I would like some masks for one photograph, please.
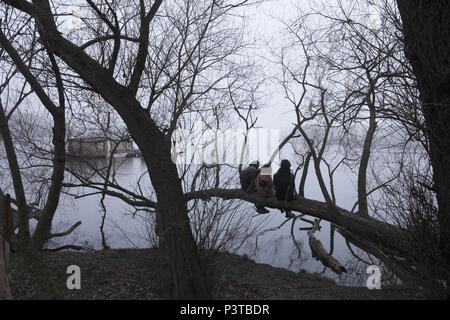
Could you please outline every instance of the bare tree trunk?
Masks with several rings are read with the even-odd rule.
[[[431,160],[433,170],[434,188],[437,196],[440,233],[440,247],[446,263],[446,269],[450,269],[450,124],[450,22],[450,1],[397,0],[397,2],[403,24],[403,31],[406,43],[405,53],[411,64],[418,83],[421,99],[422,108],[425,116],[427,134],[430,142]]]
[[[370,95],[367,99],[370,111],[369,126],[364,142],[363,151],[361,158],[358,176],[358,214],[364,217],[369,217],[368,209],[367,196],[367,178],[366,178],[372,143],[376,128],[376,113],[374,104],[370,100]]]
[[[305,162],[304,160],[304,165],[302,174],[299,186],[299,196],[303,198],[305,197],[304,193],[305,189],[306,180],[308,172],[310,162],[311,158],[311,152],[309,152],[306,157]]]
[[[51,179],[51,183],[45,207],[43,209],[34,233],[32,239],[33,245],[37,250],[41,250],[48,239],[50,235],[52,225],[52,221],[58,205],[64,177],[65,167],[65,124],[64,109],[62,114],[54,118],[53,139],[54,148],[53,171]]]
[[[0,132],[2,136],[7,156],[16,198],[18,202],[19,224],[19,236],[18,247],[26,247],[30,242],[28,211],[23,184],[17,159],[8,124],[8,120],[6,116],[2,105],[0,103]]]
[[[8,273],[9,248],[8,244],[1,234],[0,235],[0,300],[11,300],[11,292],[9,284]],[[0,227],[0,232],[3,230]]]
[[[40,251],[50,236],[53,218],[56,212],[58,206],[64,178],[66,157],[65,142],[66,135],[64,86],[58,65],[53,54],[48,47],[47,52],[50,58],[55,76],[58,90],[59,100],[59,107],[57,107],[48,99],[41,99],[41,101],[47,109],[52,115],[54,124],[53,131],[53,143],[54,147],[53,162],[53,170],[51,178],[51,183],[45,205],[32,238],[34,247]]]
[[[181,182],[175,165],[171,160],[170,148],[167,144],[163,134],[154,130],[148,130],[150,126],[125,118],[132,137],[139,147],[149,170],[150,177],[157,196],[157,225],[159,236],[159,246],[161,254],[161,271],[167,273],[162,277],[167,280],[162,293],[164,297],[183,299],[189,298],[200,299],[206,299],[210,298],[205,279],[197,251],[197,247],[192,234]],[[133,118],[138,120],[143,119],[135,116]],[[148,139],[151,135],[152,139]]]
[[[9,284],[8,273],[9,251],[9,237],[6,224],[7,219],[5,219],[8,212],[4,209],[11,204],[6,203],[0,194],[0,300],[7,300],[11,299],[11,292]]]

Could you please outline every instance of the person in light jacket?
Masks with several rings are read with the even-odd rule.
[[[270,163],[265,165],[264,165],[261,169],[256,179],[256,188],[257,192],[260,197],[268,198],[273,196],[275,195],[273,187],[273,182],[271,174],[271,168]]]

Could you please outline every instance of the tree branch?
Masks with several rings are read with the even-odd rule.
[[[218,197],[228,200],[239,199],[259,205],[276,209],[286,209],[299,212],[305,214],[333,223],[339,229],[347,230],[371,243],[376,244],[387,254],[391,254],[399,256],[408,256],[408,241],[407,237],[399,228],[378,220],[371,218],[363,218],[337,206],[331,207],[326,203],[309,199],[297,197],[291,202],[279,201],[274,197],[270,198],[263,198],[259,197],[255,194],[248,194],[240,189],[210,189],[191,192],[185,194],[186,201],[197,199],[207,200],[214,197]]]
[[[142,74],[144,69],[147,56],[148,52],[149,38],[149,25],[159,8],[163,1],[164,0],[156,0],[153,4],[150,10],[146,16],[143,11],[145,9],[143,4],[141,4],[141,24],[139,42],[139,46],[138,53],[136,59],[136,63],[128,87],[134,95],[136,94],[138,89]]]
[[[52,234],[50,234],[47,238],[47,240],[57,237],[62,237],[68,235],[74,231],[77,227],[81,225],[81,221],[79,221],[76,223],[67,230],[63,232]]]

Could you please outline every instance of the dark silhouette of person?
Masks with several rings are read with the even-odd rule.
[[[252,192],[256,191],[255,182],[256,178],[258,175],[260,171],[259,166],[259,161],[254,161],[249,164],[249,166],[240,172],[240,182],[242,189],[248,193],[252,193]]]
[[[239,176],[240,178],[240,182],[242,189],[248,193],[252,193],[257,191],[256,186],[256,180],[260,172],[259,165],[259,161],[255,161],[250,163],[248,167],[241,171]],[[261,214],[265,214],[269,212],[264,206],[258,206],[257,204],[256,208],[257,212]]]
[[[290,168],[292,164],[288,160],[284,159],[281,163],[279,170],[275,174],[273,179],[275,190],[275,194],[278,201],[285,201],[289,202],[294,199],[295,185],[294,176]],[[290,211],[286,209],[281,211],[286,213],[286,218],[292,218],[296,216]]]

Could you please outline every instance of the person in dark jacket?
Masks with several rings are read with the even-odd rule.
[[[257,191],[256,186],[256,179],[258,176],[260,172],[259,165],[259,161],[255,161],[250,163],[248,167],[241,171],[239,176],[240,178],[240,182],[242,189],[248,193],[252,193]],[[256,206],[256,208],[257,212],[261,214],[265,214],[269,212],[264,206]]]
[[[275,174],[273,179],[275,190],[275,194],[278,201],[285,201],[289,202],[294,199],[295,185],[294,176],[290,170],[291,164],[288,160],[284,159],[281,163],[280,169]],[[289,210],[285,210],[286,214],[286,218],[292,218],[296,216]]]
[[[249,164],[249,166],[240,172],[240,182],[242,189],[248,193],[250,193],[257,190],[256,189],[255,184],[255,180],[258,175],[260,171],[259,167],[259,163],[258,161],[254,161]]]

